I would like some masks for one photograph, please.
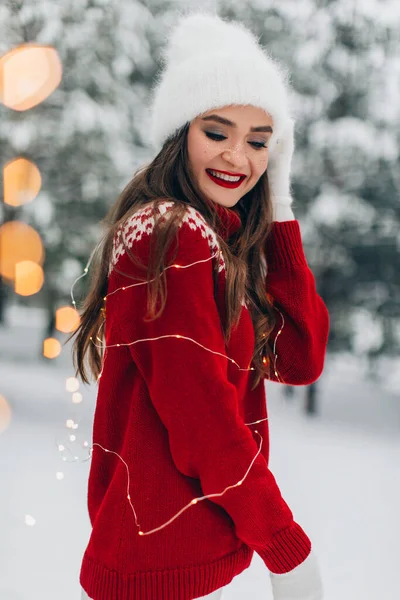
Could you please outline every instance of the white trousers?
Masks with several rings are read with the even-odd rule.
[[[203,597],[197,597],[199,598],[193,600],[221,600],[223,588],[221,588]],[[82,593],[81,600],[91,600],[84,590],[82,590]]]

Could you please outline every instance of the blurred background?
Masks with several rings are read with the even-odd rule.
[[[148,100],[150,88],[157,73],[166,29],[182,10],[195,7],[195,2],[179,0],[3,0],[0,5],[0,152],[2,183],[0,214],[0,594],[1,600],[71,600],[80,598],[79,568],[91,529],[85,503],[96,386],[84,386],[74,377],[70,346],[64,342],[80,321],[71,298],[72,283],[78,307],[88,288],[84,268],[101,234],[100,220],[138,167],[150,159]],[[400,473],[400,154],[400,3],[396,0],[234,0],[201,3],[222,16],[243,21],[291,71],[297,127],[293,172],[294,212],[300,223],[307,258],[332,320],[324,373],[315,385],[295,387],[266,382],[271,428],[271,468],[295,517],[309,534],[320,560],[328,600],[399,600]],[[272,599],[268,574],[257,554],[250,567],[226,588],[224,600],[241,600],[245,594],[255,600]]]

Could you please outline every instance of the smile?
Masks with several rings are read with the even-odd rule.
[[[207,174],[212,181],[218,185],[222,187],[233,189],[239,187],[246,177],[242,175],[238,181],[229,181],[213,175],[209,170],[206,170]]]

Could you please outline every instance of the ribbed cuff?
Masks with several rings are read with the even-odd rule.
[[[304,251],[301,237],[300,226],[298,220],[279,222],[274,222],[271,232],[266,241],[265,248],[265,253],[269,272],[283,267],[290,267],[294,265],[302,265],[307,266],[307,260]]]
[[[256,550],[270,571],[277,574],[286,573],[295,568],[305,560],[311,551],[311,541],[300,526],[295,522],[291,527],[284,530],[275,536],[267,549],[263,550]]]

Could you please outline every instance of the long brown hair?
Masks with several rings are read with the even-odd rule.
[[[80,324],[69,338],[76,337],[73,347],[73,360],[76,371],[85,383],[89,383],[90,375],[96,380],[101,372],[104,351],[92,339],[103,339],[103,304],[107,291],[107,286],[114,236],[120,225],[139,209],[149,202],[154,202],[154,215],[158,215],[158,203],[167,200],[174,203],[168,214],[170,218],[162,225],[155,219],[154,247],[147,267],[140,263],[123,241],[127,254],[136,265],[147,271],[148,287],[148,321],[157,318],[163,311],[166,300],[164,254],[174,239],[188,204],[198,210],[216,233],[222,223],[213,203],[208,200],[197,186],[188,158],[187,137],[190,123],[187,123],[166,141],[158,155],[150,163],[138,169],[102,222],[106,229],[99,247],[92,260],[89,292],[82,306]],[[226,240],[217,235],[226,266],[226,291],[225,295],[226,313],[225,324],[223,328],[225,343],[229,341],[232,329],[238,323],[242,307],[242,299],[246,297],[255,332],[255,342],[253,358],[254,372],[253,390],[264,376],[268,374],[273,358],[268,338],[275,325],[275,316],[266,293],[265,278],[267,271],[264,249],[266,239],[272,229],[272,213],[267,170],[256,184],[232,209],[240,216],[242,226]],[[159,292],[161,296],[161,306],[157,314],[155,310]]]

